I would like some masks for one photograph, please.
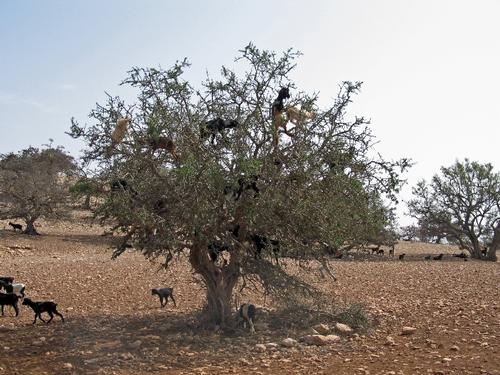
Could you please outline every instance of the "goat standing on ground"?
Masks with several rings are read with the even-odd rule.
[[[174,298],[173,295],[173,288],[156,288],[152,289],[152,295],[158,295],[160,300],[160,303],[162,308],[166,306],[168,301],[169,296],[171,298],[173,302],[175,307],[176,307],[176,303]],[[165,299],[165,303],[163,303],[164,301]]]
[[[22,231],[22,227],[23,228],[21,224],[20,224],[9,222],[9,225],[12,226],[14,231],[18,230],[21,231]]]
[[[246,328],[246,323],[250,324],[249,325],[250,331],[251,333],[255,333],[254,323],[253,322],[255,318],[256,309],[254,305],[252,304],[244,304],[240,307],[239,311],[239,315],[241,319],[242,317],[244,324],[244,328]]]
[[[399,260],[404,260],[405,254],[405,253],[399,255]]]
[[[16,294],[12,293],[0,293],[0,301],[2,317],[4,314],[4,306],[6,305],[14,307],[15,311],[16,311],[16,318],[19,314],[18,301],[20,297]]]
[[[27,305],[32,308],[35,313],[35,318],[32,324],[36,324],[37,317],[43,322],[47,324],[50,323],[54,316],[54,314],[58,315],[64,323],[64,318],[62,314],[57,311],[57,304],[51,301],[43,301],[37,302],[33,301],[29,298],[25,298],[22,305]],[[40,315],[44,312],[49,313],[50,319],[46,322]]]
[[[444,255],[445,254],[440,253],[442,254],[440,254],[437,256],[433,257],[433,260],[442,260]]]

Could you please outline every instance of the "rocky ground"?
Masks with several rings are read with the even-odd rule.
[[[79,214],[71,222],[42,222],[38,229],[43,236],[29,237],[12,231],[5,221],[0,224],[0,259],[0,275],[10,275],[26,285],[27,294],[35,300],[54,300],[67,321],[63,324],[57,316],[49,326],[39,322],[32,326],[34,313],[22,305],[20,316],[15,318],[13,309],[6,308],[6,316],[0,318],[0,374],[253,374],[307,373],[330,374],[500,374],[500,266],[496,263],[461,260],[450,255],[459,251],[451,246],[401,242],[396,248],[396,258],[375,255],[330,262],[339,280],[335,283],[321,277],[319,273],[301,272],[292,262],[286,266],[289,271],[299,274],[331,296],[332,304],[343,306],[360,303],[364,305],[373,325],[370,329],[341,332],[332,321],[312,321],[308,329],[279,318],[272,304],[256,294],[249,293],[238,296],[241,302],[255,301],[265,309],[256,325],[257,332],[254,336],[243,330],[231,335],[197,329],[195,317],[203,302],[203,291],[185,262],[178,259],[169,273],[159,268],[159,261],[147,261],[140,254],[128,252],[116,260],[110,258],[113,238],[100,236],[104,231]],[[173,285],[178,307],[159,308],[159,301],[151,295],[150,288]],[[445,253],[444,261],[425,261],[424,255]],[[304,336],[314,333],[312,326],[318,323],[326,323],[315,328],[320,335],[301,341]],[[406,253],[405,261],[396,260],[400,253]]]

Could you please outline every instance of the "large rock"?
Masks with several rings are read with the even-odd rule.
[[[312,328],[321,335],[325,335],[329,333],[330,331],[330,329],[328,325],[324,324],[318,324],[312,327]]]
[[[335,325],[335,329],[339,332],[347,334],[353,332],[353,329],[349,326],[345,324],[340,323],[336,323]]]
[[[282,346],[290,348],[293,347],[297,346],[298,342],[295,339],[291,338],[285,338],[281,343]]]
[[[310,345],[322,346],[332,344],[332,343],[340,341],[340,337],[335,335],[307,335],[302,338],[304,342]]]

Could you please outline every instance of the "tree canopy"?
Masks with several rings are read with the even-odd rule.
[[[49,147],[41,150],[31,147],[16,153],[5,154],[0,156],[0,217],[5,218],[22,218],[26,223],[25,234],[38,234],[34,225],[35,221],[41,217],[56,216],[61,213],[67,198],[70,179],[75,170],[75,165],[72,157],[68,155],[60,148]]]
[[[316,259],[326,256],[327,248],[337,252],[377,235],[390,221],[391,213],[387,202],[393,200],[403,181],[399,176],[409,165],[409,160],[387,161],[372,151],[375,141],[366,118],[348,115],[347,107],[362,86],[360,82],[343,82],[331,107],[318,108],[318,93],[308,94],[299,90],[289,77],[299,53],[290,49],[281,54],[261,50],[250,44],[241,51],[236,61],[243,74],[222,66],[219,78],[208,77],[197,88],[182,77],[189,64],[185,59],[166,70],[159,68],[133,68],[122,83],[137,88],[138,95],[135,103],[127,104],[118,97],[109,96],[106,104],[98,105],[90,114],[93,123],[83,126],[73,119],[70,135],[84,139],[87,145],[83,158],[97,166],[98,173],[107,179],[109,193],[97,213],[104,219],[110,220],[125,234],[114,255],[119,255],[130,242],[148,257],[164,257],[166,267],[176,254],[184,254],[187,248],[190,263],[207,288],[207,312],[213,321],[223,325],[230,313],[229,302],[234,286],[241,277],[252,277],[282,293],[286,286],[270,281],[270,275],[282,275],[277,266],[266,260],[267,255],[300,259]],[[291,95],[282,107],[275,105],[286,87]]]
[[[433,177],[430,183],[421,180],[413,190],[414,198],[408,202],[410,214],[421,222],[425,222],[430,227],[437,228],[443,237],[445,236],[453,242],[457,242],[461,248],[469,251],[472,257],[479,259],[497,260],[496,253],[500,240],[500,173],[494,172],[492,164],[482,164],[466,159],[462,162],[457,161],[451,167],[442,167],[440,174]]]

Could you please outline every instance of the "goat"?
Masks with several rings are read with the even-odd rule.
[[[463,259],[467,259],[468,257],[468,255],[466,253],[462,252],[459,254],[453,254],[453,257],[461,258]]]
[[[286,128],[286,124],[287,120],[283,115],[285,111],[284,100],[290,98],[290,93],[288,88],[282,87],[278,93],[278,97],[274,100],[271,108],[271,112],[274,130],[274,143],[276,147],[278,143],[278,131],[281,126],[284,130],[287,134]]]
[[[288,107],[286,110],[287,119],[291,122],[296,125],[300,125],[313,118],[313,114],[305,110],[302,110],[295,107]]]
[[[10,222],[8,223],[11,227],[12,225],[12,227],[15,232],[17,230],[22,231],[23,228],[21,224],[19,224]]]
[[[207,121],[200,125],[200,136],[203,140],[210,136],[211,138],[211,143],[213,146],[217,133],[222,133],[224,129],[228,129],[235,128],[239,126],[239,122],[236,120],[225,120],[219,117],[214,119]]]
[[[216,262],[218,258],[220,253],[224,251],[229,251],[230,247],[226,244],[220,241],[213,241],[208,244],[208,253],[210,258],[214,263]]]
[[[239,310],[239,317],[243,319],[244,328],[246,328],[246,323],[250,324],[249,325],[250,331],[251,333],[255,333],[254,323],[253,322],[255,318],[256,309],[254,305],[246,303],[246,304],[241,305],[240,309]]]
[[[135,191],[131,185],[124,179],[116,179],[111,182],[111,191],[114,192],[129,192],[136,196],[138,195],[137,191]]]
[[[431,258],[431,255],[428,255],[423,258],[426,260],[431,260],[432,256]]]
[[[404,260],[405,254],[406,253],[403,253],[399,255],[399,260]]]
[[[35,318],[32,324],[36,324],[37,317],[43,322],[47,324],[51,322],[55,314],[59,316],[64,323],[64,318],[62,314],[57,311],[57,304],[51,301],[43,301],[37,302],[33,301],[29,298],[25,298],[22,303],[22,305],[26,305],[32,308],[35,313]],[[44,312],[49,314],[50,318],[47,322],[40,316]]]
[[[158,295],[160,300],[160,303],[162,308],[166,306],[168,302],[168,298],[170,297],[171,298],[173,302],[175,307],[176,307],[176,302],[173,296],[173,288],[156,288],[152,289],[152,295]],[[165,304],[164,302],[165,299]]]
[[[262,251],[266,249],[269,245],[270,246],[277,264],[278,262],[278,256],[280,252],[280,240],[270,239],[268,237],[257,234],[250,234],[248,237],[253,244],[255,249],[254,255],[255,259],[259,259],[262,255]]]
[[[111,135],[111,140],[112,138],[113,143],[118,144],[122,142],[127,132],[127,129],[131,119],[127,118],[121,118],[119,119],[118,119],[114,130]]]
[[[175,161],[179,161],[179,156],[176,152],[176,146],[172,139],[163,136],[157,137],[159,138],[149,140],[148,143],[152,150],[154,151],[158,149],[163,149],[170,153]]]
[[[0,289],[2,288],[8,293],[13,293],[22,296],[24,299],[25,293],[25,285],[20,283],[10,284],[0,280]]]
[[[18,301],[20,297],[17,294],[13,293],[0,293],[0,298],[1,312],[3,317],[4,315],[4,306],[6,305],[14,307],[16,314],[16,318],[19,314]]]
[[[8,277],[2,276],[1,278],[0,276],[0,281],[2,281],[7,284],[12,284],[14,282],[14,278],[12,277]]]
[[[442,260],[444,255],[445,254],[440,253],[442,254],[440,254],[437,256],[433,257],[433,260]]]

